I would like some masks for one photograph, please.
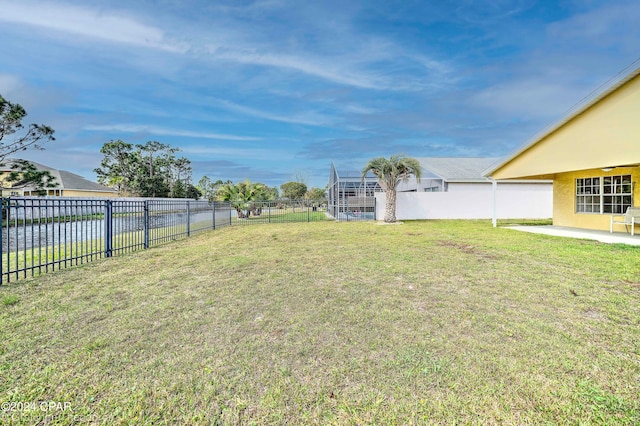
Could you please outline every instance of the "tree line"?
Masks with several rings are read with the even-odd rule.
[[[213,182],[209,177],[205,176],[199,181],[197,186],[205,198],[211,201],[218,201],[229,202],[235,209],[239,218],[248,218],[251,214],[260,215],[258,202],[267,201],[276,201],[284,199],[289,200],[306,200],[318,204],[323,203],[326,199],[326,190],[322,188],[315,188],[307,189],[307,185],[302,182],[288,182],[280,185],[281,192],[275,187],[271,187],[259,182],[252,182],[248,179],[234,184],[231,180],[224,182],[220,180]]]
[[[296,175],[296,181],[283,183],[279,188],[248,180],[237,182],[217,180],[215,182],[205,175],[197,184],[193,186],[191,161],[187,158],[179,155],[180,149],[158,141],[148,141],[144,144],[134,144],[121,140],[111,140],[103,145],[100,151],[103,157],[99,167],[94,169],[99,183],[114,189],[123,196],[190,198],[232,202],[240,211],[247,211],[246,206],[253,201],[272,201],[280,199],[296,200],[305,199],[318,204],[326,200],[326,188],[308,188],[301,176]],[[9,160],[9,156],[30,149],[44,150],[42,143],[54,141],[54,131],[51,127],[41,124],[31,124],[26,126],[22,123],[27,114],[26,110],[20,105],[7,100],[0,95],[0,165],[9,171],[0,181],[1,186],[11,188],[22,188],[29,187],[44,194],[48,188],[57,188],[58,184],[49,172],[38,170],[33,164],[23,160]]]
[[[149,141],[144,144],[133,144],[120,140],[111,141],[104,144],[100,151],[104,156],[99,168],[94,170],[98,178],[98,182],[117,190],[119,194],[127,196],[186,198],[199,198],[202,194],[192,183],[192,169],[190,160],[176,155],[180,150],[167,144],[156,141]]]
[[[322,188],[308,188],[304,182],[292,181],[280,185],[281,193],[277,187],[270,187],[263,183],[251,181],[247,179],[236,183],[221,180],[213,181],[207,176],[203,176],[196,185],[192,185],[192,171],[190,159],[176,155],[180,150],[167,144],[154,141],[134,145],[121,140],[113,141],[104,144],[100,151],[104,157],[99,168],[94,169],[100,183],[115,189],[122,195],[129,196],[207,199],[212,202],[217,201],[233,202],[239,206],[256,201],[272,201],[282,198],[293,200],[305,199],[320,203],[325,199],[326,190]]]

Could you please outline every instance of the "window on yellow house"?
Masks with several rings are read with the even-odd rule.
[[[576,179],[576,212],[583,213],[606,213],[621,214],[625,212],[627,208],[633,205],[632,198],[632,186],[631,175],[613,176],[582,178]]]

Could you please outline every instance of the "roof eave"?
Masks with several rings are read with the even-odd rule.
[[[483,172],[483,176],[490,176],[508,164],[516,158],[540,142],[572,120],[608,96],[616,90],[640,74],[640,66],[625,74],[623,74],[626,70],[636,65],[637,61],[603,84],[607,87],[600,90],[597,89],[585,97],[583,101],[579,103],[567,111],[562,118],[545,127],[537,133],[530,139],[492,166]],[[621,73],[623,76],[618,78]]]

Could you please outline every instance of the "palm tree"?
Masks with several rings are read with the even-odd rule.
[[[255,210],[255,201],[265,201],[270,198],[269,189],[267,186],[261,183],[253,183],[248,179],[237,184],[230,183],[226,183],[220,186],[217,191],[217,200],[230,202],[236,210],[239,218],[249,218],[252,210]]]
[[[378,179],[381,186],[386,193],[386,200],[384,222],[391,223],[396,222],[396,218],[395,214],[396,208],[396,187],[400,181],[407,181],[411,175],[415,176],[419,183],[422,169],[419,161],[413,158],[407,157],[402,154],[398,154],[390,157],[389,159],[383,157],[375,158],[369,161],[362,171],[362,177],[363,181],[368,172],[373,173]]]

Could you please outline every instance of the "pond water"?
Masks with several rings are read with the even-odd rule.
[[[92,220],[80,220],[64,222],[42,223],[29,223],[22,225],[3,227],[1,236],[3,253],[7,253],[7,251],[28,250],[40,247],[79,243],[92,240],[102,240],[105,232],[105,219],[94,219]],[[149,216],[149,230],[155,230],[165,228],[169,229],[174,228],[179,229],[178,233],[184,233],[187,222],[187,213],[173,213],[153,214]],[[143,214],[116,216],[112,218],[112,236],[139,231],[143,231],[145,226]],[[213,215],[212,211],[190,213],[190,229],[200,229],[212,227]],[[216,226],[227,225],[236,211],[223,210],[217,210],[215,215]]]

